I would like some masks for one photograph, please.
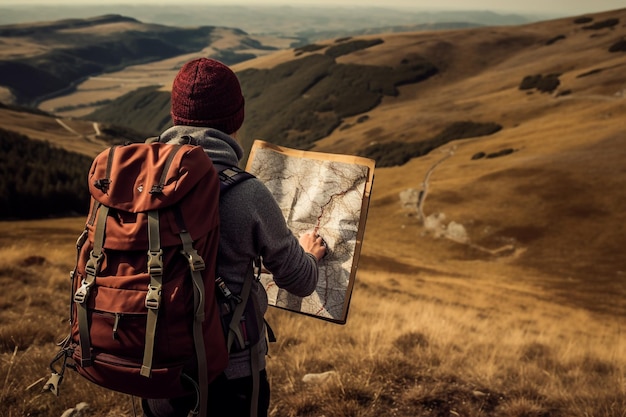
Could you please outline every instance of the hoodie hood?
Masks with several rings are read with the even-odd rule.
[[[243,149],[239,143],[232,137],[218,130],[210,128],[178,125],[168,129],[159,136],[158,141],[162,143],[179,144],[189,144],[202,146],[207,154],[215,164],[237,166],[244,154]]]

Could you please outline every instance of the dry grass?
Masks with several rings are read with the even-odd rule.
[[[536,416],[625,416],[626,402],[626,344],[618,318],[591,314],[585,310],[554,304],[540,287],[517,281],[512,276],[462,275],[447,268],[425,269],[373,262],[366,251],[356,285],[348,323],[341,326],[273,309],[268,318],[279,338],[271,348],[268,368],[273,388],[272,415],[276,417],[333,416]],[[133,416],[133,398],[87,384],[70,370],[62,386],[60,399],[40,391],[49,375],[47,366],[56,349],[54,342],[62,338],[67,328],[68,272],[73,264],[74,237],[82,228],[82,219],[66,219],[49,221],[0,223],[1,235],[8,237],[0,242],[0,280],[3,290],[0,300],[0,416],[58,416],[81,401],[88,402],[95,416]],[[335,371],[323,386],[302,382],[303,375]]]
[[[276,416],[373,416],[386,415],[409,416],[622,416],[625,405],[626,344],[618,323],[590,315],[582,311],[552,304],[524,291],[497,285],[488,279],[470,284],[451,277],[425,275],[421,280],[414,276],[363,271],[359,277],[348,325],[343,329],[282,313],[272,314],[271,319],[285,335],[272,351],[277,357],[269,362],[275,389],[274,407]],[[329,371],[335,370],[339,376],[336,382],[320,387],[310,387],[301,382],[303,374]]]
[[[384,44],[341,58],[341,62],[380,65],[397,62],[410,51],[423,55],[443,69],[440,75],[423,83],[402,87],[399,97],[386,99],[361,124],[349,118],[350,129],[339,129],[316,144],[315,150],[349,154],[370,144],[430,137],[454,120],[498,121],[504,130],[483,139],[457,141],[399,167],[377,169],[363,250],[347,325],[339,326],[272,309],[268,317],[280,340],[271,349],[268,368],[273,386],[272,417],[424,416],[505,417],[626,417],[626,340],[624,332],[626,258],[620,255],[626,242],[623,125],[626,109],[622,53],[608,53],[608,48],[623,32],[623,27],[593,35],[568,19],[515,28],[487,28],[465,31],[388,35]],[[73,262],[73,245],[84,219],[68,219],[37,222],[0,222],[0,416],[56,416],[81,401],[89,401],[96,416],[132,416],[131,399],[85,384],[76,374],[67,376],[60,399],[39,392],[48,375],[47,364],[55,351],[54,342],[64,336],[67,311],[67,274]],[[415,216],[400,206],[398,194],[408,188],[421,189],[426,172],[453,149],[454,153],[432,173],[424,215],[439,214],[466,227],[470,239],[466,245],[432,237]],[[0,123],[9,123],[30,136],[76,146],[76,139],[51,118],[32,117],[20,125],[18,113],[2,112]],[[561,73],[562,88],[573,90],[567,97],[522,92],[517,88],[525,75]],[[294,57],[293,51],[282,51],[238,66],[270,68]],[[322,387],[303,383],[304,374],[336,371]],[[471,156],[510,148],[516,151],[505,157],[473,161]],[[508,245],[515,249],[495,256],[488,251]],[[562,33],[568,36],[550,46],[544,42]],[[95,152],[96,145],[82,141],[85,153]],[[532,40],[542,47],[517,47]],[[92,125],[72,125],[89,133]],[[626,9],[610,14],[624,18]]]

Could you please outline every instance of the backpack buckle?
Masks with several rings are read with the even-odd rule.
[[[75,302],[79,304],[83,304],[87,298],[89,294],[89,291],[91,286],[87,281],[83,280],[80,287],[78,289],[74,295],[73,299],[74,301]]]
[[[104,255],[102,252],[95,254],[93,250],[90,253],[89,259],[86,263],[85,268],[85,272],[87,276],[95,278],[99,271],[101,267],[103,261]]]
[[[163,263],[162,259],[163,251],[159,250],[160,251],[148,251],[148,259],[147,264],[148,272],[151,277],[156,277],[157,279],[163,276]]]
[[[111,183],[111,180],[108,178],[103,178],[95,180],[93,184],[95,188],[99,189],[101,191],[106,194]]]
[[[216,285],[220,291],[223,296],[229,301],[234,300],[236,304],[240,303],[242,301],[241,298],[232,293],[224,281],[221,277],[217,277],[215,281],[216,281]]]
[[[145,305],[147,309],[154,310],[158,310],[160,305],[161,295],[161,286],[148,285],[148,292],[146,296]]]
[[[186,256],[192,272],[201,271],[205,270],[205,264],[201,256],[197,252],[196,250],[192,250],[188,252],[183,250],[182,253]]]

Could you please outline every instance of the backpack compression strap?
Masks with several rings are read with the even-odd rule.
[[[156,330],[161,298],[163,275],[164,268],[163,261],[163,251],[161,247],[159,221],[159,214],[158,210],[151,210],[146,213],[148,220],[148,240],[149,244],[147,266],[150,282],[147,293],[145,303],[148,313],[146,327],[144,356],[140,374],[146,377],[150,377],[152,368]],[[164,185],[167,179],[167,175],[176,153],[181,149],[181,145],[175,145],[169,153],[164,165],[158,184],[153,185],[149,193],[152,194],[162,194]]]
[[[193,247],[193,241],[188,231],[183,229],[180,234],[183,247],[182,251],[188,261],[193,283],[195,288],[194,295],[194,307],[195,311],[193,325],[193,330],[194,344],[197,356],[199,395],[199,416],[204,417],[207,415],[208,400],[208,393],[206,387],[208,387],[208,374],[202,325],[205,318],[204,312],[205,306],[205,289],[201,271],[205,269],[205,264],[202,258]]]
[[[163,252],[160,245],[159,222],[159,214],[157,210],[152,210],[147,212],[148,220],[148,237],[149,245],[147,267],[150,278],[150,282],[147,293],[145,303],[148,312],[146,325],[145,346],[143,361],[140,373],[142,376],[151,377],[152,364],[157,321],[161,297],[163,273],[163,262],[162,258]]]
[[[101,205],[98,212],[93,248],[90,254],[90,258],[87,262],[85,268],[86,275],[79,288],[74,295],[73,300],[78,306],[78,317],[79,333],[81,349],[81,366],[86,367],[92,365],[91,354],[91,350],[87,309],[87,302],[90,290],[95,284],[97,274],[99,273],[104,256],[102,251],[104,242],[105,228],[109,209],[106,205]]]

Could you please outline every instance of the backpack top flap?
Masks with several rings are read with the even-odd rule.
[[[180,226],[184,226],[190,233],[194,241],[218,226],[219,178],[211,160],[200,146],[156,143],[148,144],[140,143],[116,147],[104,151],[94,159],[89,176],[89,189],[92,196],[91,213],[95,215],[96,201],[111,208],[106,224],[106,248],[121,250],[148,249],[147,218],[145,211],[159,209],[161,242],[163,247],[180,244]],[[88,221],[89,237],[93,240],[96,226]],[[184,225],[177,220],[177,212],[183,218]],[[167,209],[176,206],[176,210]]]
[[[128,212],[136,213],[168,207],[178,202],[212,169],[212,163],[201,147],[190,145],[174,145],[159,143],[137,143],[113,148],[101,152],[95,159],[89,172],[89,190],[94,199],[109,207]]]

